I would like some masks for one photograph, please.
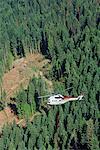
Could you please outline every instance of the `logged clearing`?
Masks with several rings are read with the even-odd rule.
[[[14,114],[10,108],[11,107],[6,107],[4,110],[0,111],[0,133],[2,131],[2,127],[6,124],[13,123],[14,120],[16,123],[19,121],[18,117]]]
[[[15,95],[18,90],[22,87],[27,88],[28,83],[29,85],[29,81],[33,76],[37,77],[42,76],[46,82],[48,86],[48,87],[51,91],[52,87],[52,82],[46,78],[43,74],[43,72],[46,72],[50,66],[50,62],[49,60],[44,58],[43,55],[42,55],[38,53],[34,53],[36,54],[31,54],[26,56],[25,58],[21,58],[14,61],[13,65],[11,70],[4,74],[3,81],[3,90],[5,90],[6,96],[6,101],[10,101],[8,100]]]
[[[26,120],[24,119],[19,119],[17,115],[16,116],[10,107],[6,107],[4,110],[0,111],[0,132],[2,132],[2,128],[4,125],[13,123],[15,121],[16,124],[20,126],[25,127],[26,125]],[[30,123],[34,118],[36,116],[41,115],[41,113],[37,112],[31,116],[29,120],[30,120]]]
[[[3,90],[5,90],[6,94],[6,100],[8,104],[10,102],[11,104],[10,98],[14,96],[18,90],[20,90],[21,87],[26,88],[27,88],[28,84],[29,84],[29,80],[34,76],[36,77],[40,77],[41,76],[45,81],[47,83],[48,87],[49,90],[52,91],[52,82],[49,80],[44,76],[44,72],[48,71],[49,68],[50,70],[50,62],[49,60],[44,58],[43,55],[39,54],[40,53],[37,53],[33,54],[27,55],[27,57],[18,59],[14,61],[13,65],[11,70],[4,74],[3,81]],[[2,129],[3,125],[8,123],[12,123],[15,119],[15,122],[19,125],[25,126],[25,119],[23,119],[19,120],[18,118],[11,109],[10,107],[6,107],[4,110],[0,111],[0,129]],[[35,118],[33,117],[39,114],[37,113],[35,113],[30,119],[31,122],[33,118]]]

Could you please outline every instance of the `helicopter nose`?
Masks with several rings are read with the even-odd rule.
[[[50,99],[48,99],[48,103],[46,104],[50,104]]]

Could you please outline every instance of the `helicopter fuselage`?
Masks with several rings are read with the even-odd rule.
[[[53,105],[60,105],[65,103],[69,101],[71,101],[82,100],[83,96],[84,95],[81,95],[77,97],[63,96],[61,94],[57,94],[57,95],[50,96],[48,99],[48,103],[46,104]]]

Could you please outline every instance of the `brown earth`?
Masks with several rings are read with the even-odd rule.
[[[18,117],[15,115],[14,114],[10,108],[8,107],[7,106],[4,110],[0,111],[0,133],[1,131],[3,126],[8,123],[8,124],[13,122],[15,119],[16,124],[19,120]]]
[[[3,89],[5,90],[6,96],[6,100],[7,102],[10,98],[11,97],[15,94],[16,94],[16,93],[20,88],[21,87],[27,88],[27,86],[29,82],[30,78],[34,77],[33,76],[37,77],[42,76],[49,86],[50,90],[52,87],[52,82],[48,80],[48,79],[43,76],[43,71],[44,71],[46,67],[44,66],[50,66],[49,62],[51,62],[47,59],[44,59],[43,55],[42,55],[38,53],[34,54],[31,54],[26,57],[27,58],[22,58],[14,61],[13,66],[11,70],[4,74],[3,81]]]
[[[26,122],[24,118],[23,119],[19,119],[17,115],[15,115],[13,111],[12,111],[10,107],[6,107],[4,110],[0,111],[0,134],[2,131],[2,127],[5,125],[13,123],[15,121],[16,124],[20,126],[25,127],[26,126]],[[31,116],[29,120],[30,120],[30,122],[35,118],[33,117],[40,115],[40,114],[41,113],[37,112]]]
[[[45,81],[47,84],[50,91],[52,91],[52,82],[45,77],[43,73],[44,71],[45,73],[48,69],[48,66],[50,70],[50,62],[49,60],[44,58],[43,55],[39,54],[40,53],[37,53],[33,54],[27,55],[27,57],[18,59],[14,61],[13,65],[11,70],[4,74],[3,81],[3,90],[5,90],[6,96],[7,97],[3,100],[9,103],[13,102],[9,99],[12,97],[16,94],[16,92],[20,90],[21,87],[27,88],[29,81],[33,76],[38,77],[42,76],[42,77]],[[19,120],[18,118],[12,111],[10,107],[6,107],[4,110],[0,111],[0,129],[2,129],[3,125],[8,123],[12,123],[15,119],[15,122],[19,125],[25,125],[25,119],[23,119]],[[37,113],[30,118],[30,121],[32,121],[32,119]]]

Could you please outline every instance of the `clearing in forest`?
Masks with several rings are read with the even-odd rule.
[[[10,108],[11,107],[7,107],[5,108],[1,111],[0,112],[0,133],[2,130],[2,128],[5,124],[10,123],[12,123],[15,119],[16,124],[19,120],[18,117],[14,114]]]
[[[10,98],[14,96],[18,90],[20,90],[21,87],[27,88],[28,84],[29,84],[29,80],[34,76],[36,77],[40,77],[40,76],[44,79],[48,86],[48,89],[51,90],[52,90],[52,82],[45,77],[44,74],[45,73],[50,69],[50,62],[49,60],[44,58],[43,55],[39,54],[40,53],[36,53],[34,54],[30,54],[28,55],[24,58],[22,58],[15,60],[12,66],[12,69],[8,71],[8,72],[4,74],[3,81],[3,89],[5,90],[6,94],[6,99],[5,99],[7,103],[11,103],[11,102]],[[18,116],[16,116],[9,106],[8,106],[3,109],[5,110],[0,111],[0,130],[2,130],[3,125],[7,123],[12,123],[15,119],[15,122],[19,125],[24,125],[25,123],[25,119],[18,120]],[[39,113],[35,113],[30,119],[30,122],[34,116],[38,114]]]
[[[48,88],[52,89],[52,82],[47,79],[43,74],[43,72],[46,72],[50,66],[50,62],[49,60],[44,58],[43,55],[39,54],[40,53],[36,53],[34,54],[30,54],[28,55],[24,58],[22,58],[15,60],[12,66],[12,69],[6,73],[4,74],[3,81],[3,89],[5,90],[6,96],[6,101],[9,101],[10,97],[13,97],[20,88],[21,87],[27,88],[28,83],[29,85],[29,81],[33,76],[37,77],[42,76],[47,83],[48,87]]]
[[[17,115],[15,115],[12,109],[8,106],[1,111],[0,112],[0,134],[2,131],[2,129],[4,125],[13,123],[14,122],[18,125],[24,127],[26,126],[26,121],[23,117],[23,119],[19,119]],[[34,118],[36,116],[41,115],[41,113],[39,112],[34,113],[36,114],[32,114],[32,115],[29,120],[30,120],[30,123]]]

